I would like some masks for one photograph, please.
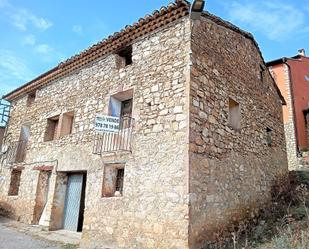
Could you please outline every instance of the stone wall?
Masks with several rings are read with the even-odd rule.
[[[49,217],[44,223],[52,229],[59,228],[61,221],[61,205],[56,206],[60,199],[55,193],[64,192],[63,185],[59,185],[59,172],[87,171],[87,179],[82,248],[92,247],[127,248],[187,248],[188,244],[188,152],[188,113],[189,71],[190,27],[188,18],[184,18],[168,25],[138,40],[133,43],[133,64],[119,70],[116,64],[117,55],[110,55],[40,89],[36,92],[36,101],[27,108],[27,97],[20,98],[13,104],[9,129],[12,134],[12,140],[18,140],[22,123],[31,123],[31,133],[21,183],[19,196],[12,198],[7,196],[11,169],[4,169],[5,181],[1,182],[0,200],[15,207],[15,215],[25,222],[31,223],[33,216],[39,171],[32,169],[36,165],[52,165],[54,168],[51,176],[47,210]],[[132,138],[132,153],[113,153],[100,156],[92,154],[94,140],[94,121],[97,113],[108,114],[109,96],[133,88],[133,117],[135,121]],[[125,164],[124,188],[122,197],[102,198],[102,186],[104,165],[117,162]],[[74,112],[74,117],[72,133],[52,141],[44,142],[44,136],[47,124],[47,119],[68,112]]]
[[[0,197],[0,205],[8,212],[10,217],[15,218],[16,220],[24,222],[30,224],[32,223],[35,201],[35,195],[38,178],[38,171],[35,171],[26,169],[22,170],[20,183],[19,188],[18,195],[9,196],[9,190],[11,179],[11,174],[12,170],[6,167],[2,169],[1,175],[4,177],[0,179],[0,190],[1,188]]]
[[[273,80],[266,70],[260,78],[261,67],[264,63],[257,48],[251,40],[236,32],[219,25],[203,17],[202,21],[194,23],[192,34],[192,57],[190,99],[190,148],[189,152],[190,168],[190,221],[189,234],[190,248],[203,248],[207,242],[215,239],[214,232],[226,229],[231,222],[239,220],[256,211],[270,199],[272,186],[287,174],[287,165],[280,98],[276,90]],[[229,97],[240,105],[240,129],[235,129],[229,125]],[[267,129],[271,129],[271,147],[267,143]]]

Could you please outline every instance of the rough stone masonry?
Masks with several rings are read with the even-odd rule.
[[[188,17],[189,4],[183,0],[177,2],[159,10],[74,57],[20,88],[5,96],[12,104],[11,116],[7,130],[10,137],[8,147],[18,149],[15,141],[27,140],[25,155],[17,160],[7,158],[3,161],[1,175],[5,177],[0,182],[0,204],[11,210],[11,216],[25,223],[38,223],[52,230],[65,228],[73,209],[68,205],[72,192],[73,176],[82,175],[84,179],[78,201],[79,215],[77,229],[82,230],[82,248],[189,248],[200,249],[214,238],[213,234],[220,227],[228,227],[233,218],[242,219],[248,210],[255,211],[262,207],[271,197],[271,190],[277,181],[284,179],[287,173],[287,164],[281,106],[282,102],[281,96],[270,74],[260,70],[265,64],[258,47],[251,35],[224,21],[205,12],[199,21],[192,22]],[[112,115],[114,102],[121,103],[119,115],[127,111],[134,120],[121,129],[126,133],[131,128],[130,150],[111,150],[106,153],[92,153],[97,136],[94,127],[95,115]],[[9,195],[12,173],[21,172],[17,195]],[[120,133],[109,140],[103,139],[104,144],[124,140]],[[127,106],[131,98],[133,104],[130,112]]]

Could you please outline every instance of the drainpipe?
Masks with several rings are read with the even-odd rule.
[[[301,155],[300,154],[300,153],[298,145],[298,132],[296,118],[295,103],[293,91],[292,80],[291,68],[287,61],[288,61],[286,57],[284,57],[283,60],[283,64],[284,64],[288,67],[289,83],[290,91],[292,106],[293,119],[294,125],[294,132],[296,143],[296,148],[297,156]]]

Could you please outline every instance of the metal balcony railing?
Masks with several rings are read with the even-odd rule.
[[[0,99],[0,125],[1,127],[5,127],[7,124],[9,118],[11,105],[10,104],[10,103],[2,99]]]
[[[27,145],[27,141],[19,141],[9,144],[8,146],[6,154],[6,160],[8,164],[24,162],[26,155]]]
[[[109,152],[124,151],[131,151],[132,130],[134,122],[134,119],[130,117],[121,117],[119,123],[119,129],[115,132],[105,132],[97,133],[95,136],[93,151],[94,154],[100,155],[103,153]]]

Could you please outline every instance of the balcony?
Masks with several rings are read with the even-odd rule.
[[[27,141],[18,141],[16,142],[10,143],[8,146],[6,158],[6,160],[8,164],[19,163],[24,162],[26,155],[27,145]]]
[[[102,155],[103,153],[107,153],[121,151],[126,151],[131,152],[132,131],[134,124],[134,119],[130,117],[120,117],[122,118],[113,117],[118,121],[114,125],[113,129],[108,129],[101,131],[97,132],[95,136],[95,140],[93,150],[93,154]],[[106,127],[107,129],[107,124]]]
[[[8,121],[10,113],[10,107],[11,109],[10,103],[2,99],[0,99],[0,127],[5,127]]]

